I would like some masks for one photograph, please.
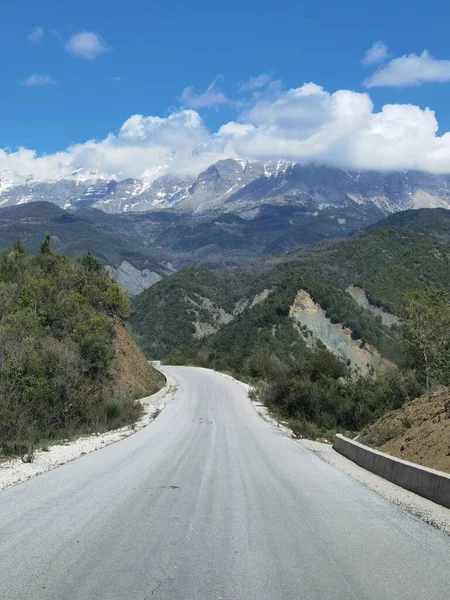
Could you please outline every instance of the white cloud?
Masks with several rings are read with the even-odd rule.
[[[271,75],[262,73],[264,74],[254,77],[250,77],[248,81],[240,86],[239,91],[244,92],[252,91],[260,89],[266,87],[272,80]]]
[[[428,82],[446,82],[450,81],[450,60],[441,60],[433,58],[426,49],[421,55],[411,54],[393,59],[383,67],[365,80],[364,85],[368,88],[383,86],[399,87],[419,85]]]
[[[88,31],[84,31],[72,35],[65,46],[65,50],[74,56],[92,60],[96,58],[100,55],[108,52],[110,48],[100,35]]]
[[[193,109],[179,110],[165,117],[133,115],[125,122],[117,133],[111,133],[101,140],[92,140],[72,146],[55,154],[39,156],[31,150],[22,148],[15,152],[0,149],[0,173],[7,168],[7,178],[21,183],[30,175],[37,179],[53,179],[68,175],[79,167],[95,169],[107,176],[119,179],[134,177],[151,181],[162,174],[171,173],[184,177],[195,175],[218,159],[232,157],[262,160],[277,158],[331,165],[346,168],[393,170],[416,169],[437,173],[450,173],[450,133],[438,134],[438,123],[432,109],[406,104],[388,104],[376,112],[369,94],[342,89],[331,94],[313,82],[299,87],[258,98],[238,114],[238,119],[224,124],[215,131],[210,131],[201,116]]]
[[[202,94],[196,94],[193,87],[187,87],[183,89],[181,96],[181,100],[186,107],[195,109],[217,107],[221,105],[237,106],[239,103],[227,97],[224,93],[217,89],[217,81],[222,78],[218,75]]]
[[[245,136],[254,131],[255,129],[254,125],[249,124],[245,124],[234,122],[228,122],[220,127],[216,135],[219,139],[222,135],[224,137],[228,136],[236,138]]]
[[[373,43],[372,47],[367,50],[361,62],[366,65],[371,65],[376,64],[382,62],[387,59],[389,55],[387,47],[383,41],[377,41]]]
[[[40,86],[53,85],[57,83],[53,78],[48,75],[42,75],[34,74],[29,76],[24,80],[21,83],[26,86]]]
[[[37,43],[41,42],[44,35],[44,30],[43,28],[39,26],[34,26],[30,31],[27,37],[27,38],[30,42]]]

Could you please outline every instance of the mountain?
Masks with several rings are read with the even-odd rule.
[[[167,175],[166,175],[155,180],[153,183],[146,185],[142,181],[134,179],[127,179],[121,182],[112,182],[108,191],[103,197],[90,205],[110,213],[147,211],[171,208],[188,195],[189,183]]]
[[[320,208],[329,205],[374,205],[386,214],[410,208],[439,207],[449,208],[450,204],[450,175],[438,176],[416,171],[394,172],[358,171],[350,171],[322,166],[293,164],[288,165],[286,169],[258,179],[232,194],[227,200],[227,206],[246,205],[252,206],[263,200],[270,198],[272,202],[276,200],[281,203],[296,204],[314,203]]]
[[[437,175],[416,171],[389,172],[369,171],[354,171],[310,164],[305,165],[281,160],[264,163],[225,158],[213,164],[195,178],[182,178],[166,174],[150,182],[133,179],[117,181],[93,170],[77,170],[69,177],[53,181],[36,181],[31,179],[19,184],[13,182],[10,173],[3,171],[0,175],[0,206],[10,206],[35,201],[51,201],[63,208],[77,209],[91,206],[110,213],[170,210],[188,214],[222,213],[230,212],[246,218],[257,213],[262,205],[279,205],[295,207],[309,207],[311,212],[320,212],[328,207],[339,207],[341,211],[378,211],[384,216],[402,210],[421,208],[450,208],[450,175]]]
[[[306,206],[277,206],[263,205],[249,219],[232,213],[215,215],[211,213],[198,214],[164,211],[109,213],[90,207],[64,210],[51,203],[35,202],[0,208],[0,248],[8,246],[20,237],[29,251],[36,252],[46,231],[51,234],[53,247],[59,252],[75,255],[90,251],[104,264],[111,267],[110,272],[134,295],[166,274],[191,265],[235,265],[244,264],[259,257],[287,251],[322,240],[346,236],[356,229],[361,229],[380,219],[383,215],[378,209],[364,210],[357,206],[350,209],[332,206],[313,212]]]
[[[347,237],[355,231],[374,226],[384,215],[376,206],[365,207],[361,205],[326,205],[319,211],[306,206],[261,205],[256,213],[246,218],[232,212],[215,215],[211,213],[199,214],[175,212],[169,210],[125,213],[108,213],[91,207],[65,210],[45,201],[0,208],[0,248],[6,248],[19,237],[30,252],[37,252],[45,232],[51,233],[54,251],[74,256],[89,251],[101,262],[109,267],[110,272],[132,295],[136,295],[163,277],[176,271],[194,265],[204,265],[212,267],[244,265],[259,258],[289,252],[318,242]],[[395,213],[380,222],[383,226],[410,229],[425,229],[439,241],[446,241],[450,212],[444,209],[423,209]],[[368,265],[372,263],[372,258],[367,256]]]
[[[143,244],[136,244],[132,236],[103,225],[100,218],[98,224],[88,216],[93,212],[103,215],[100,211],[83,211],[72,213],[64,210],[49,202],[34,202],[0,209],[0,250],[7,248],[19,238],[29,252],[36,254],[42,242],[45,233],[50,233],[52,247],[55,252],[71,256],[78,256],[90,251],[102,264],[106,265],[115,278],[132,294],[138,293],[173,270],[164,259],[160,252],[150,250]]]
[[[253,181],[265,176],[263,164],[231,159],[219,161],[200,174],[195,181],[190,187],[186,196],[178,202],[177,209],[184,211],[204,212],[213,209],[222,208],[224,204],[231,194],[237,190],[244,188]]]
[[[450,232],[450,218],[443,224],[439,219],[439,209],[435,209],[436,221],[439,227],[439,236],[433,228],[421,231],[391,226],[397,215],[392,215],[370,231],[359,233],[346,239],[328,241],[257,261],[241,267],[215,269],[193,268],[181,271],[165,279],[135,298],[132,305],[131,321],[150,357],[163,358],[178,348],[193,346],[200,340],[211,345],[218,336],[226,336],[233,345],[245,329],[247,337],[246,347],[261,334],[249,331],[242,324],[269,305],[278,306],[273,320],[262,321],[269,330],[277,326],[278,317],[311,311],[319,315],[308,327],[317,331],[317,339],[325,332],[328,338],[320,340],[331,348],[341,342],[338,334],[331,340],[329,324],[341,324],[355,340],[364,340],[389,359],[396,357],[395,325],[401,316],[405,295],[431,282],[450,291],[450,243],[446,240]],[[429,210],[412,211],[418,221],[433,222]],[[307,297],[296,295],[301,291],[306,292],[313,301],[314,307]]]

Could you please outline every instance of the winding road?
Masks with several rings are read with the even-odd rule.
[[[128,438],[0,493],[0,600],[268,600],[442,600],[450,595],[450,537],[394,506],[347,475],[324,462],[260,418],[249,401],[244,387],[231,379],[208,370],[185,367],[166,367],[180,387],[159,417],[145,429]]]

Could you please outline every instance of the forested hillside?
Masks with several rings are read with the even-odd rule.
[[[103,264],[118,265],[124,260],[130,261],[139,268],[149,268],[165,274],[164,266],[157,259],[157,253],[148,253],[142,243],[133,244],[133,240],[120,232],[104,226],[100,219],[97,224],[91,217],[89,212],[85,213],[81,211],[77,214],[68,212],[48,202],[37,202],[13,207],[5,207],[0,209],[0,250],[7,248],[19,238],[27,250],[33,254],[37,253],[45,232],[50,232],[52,239],[52,247],[55,252],[74,257],[79,256],[89,251]],[[99,211],[91,211],[95,214]]]
[[[110,278],[102,266],[89,253],[76,260],[51,252],[50,237],[46,236],[36,257],[30,256],[19,241],[0,255],[0,454],[32,454],[34,447],[77,433],[110,429],[135,420],[141,411],[134,399],[154,392],[161,384],[161,376],[150,368],[124,328],[124,322],[129,310],[129,299]],[[124,366],[131,354],[134,364],[142,365],[126,382],[123,377]]]
[[[450,244],[437,238],[435,230],[420,232],[392,227],[388,224],[371,231],[346,239],[323,243],[253,263],[244,267],[212,270],[197,268],[186,269],[160,282],[133,300],[131,322],[142,339],[145,348],[153,357],[160,358],[178,346],[194,342],[196,332],[195,321],[205,321],[217,330],[222,325],[216,322],[214,310],[196,306],[210,300],[215,307],[234,317],[248,307],[254,297],[265,289],[272,290],[270,303],[279,295],[286,314],[297,291],[304,288],[317,301],[331,319],[350,328],[354,337],[366,340],[388,355],[394,351],[392,331],[382,326],[381,321],[374,313],[359,306],[347,291],[350,284],[364,289],[371,304],[387,310],[401,317],[405,294],[433,283],[444,289],[450,289]],[[444,230],[450,233],[450,220]]]
[[[131,322],[149,356],[179,363],[190,362],[229,371],[240,377],[264,382],[265,401],[277,407],[283,415],[299,422],[299,431],[311,422],[325,429],[338,427],[356,430],[387,409],[399,406],[425,389],[425,379],[413,367],[402,336],[401,320],[406,316],[404,306],[409,294],[432,284],[443,290],[450,290],[450,246],[444,233],[450,230],[449,220],[438,221],[440,227],[439,236],[430,223],[430,215],[424,215],[425,228],[393,227],[388,220],[380,227],[345,240],[332,241],[253,263],[245,267],[212,270],[191,268],[168,277],[133,300]],[[363,364],[355,365],[323,333],[325,328],[362,356]],[[379,366],[377,379],[373,379],[374,367],[364,364],[365,356]],[[310,301],[308,307],[298,308],[299,292]],[[354,292],[356,288],[364,297],[365,303],[358,302]],[[392,369],[393,362],[403,366],[404,370]],[[315,328],[308,324],[321,319]]]

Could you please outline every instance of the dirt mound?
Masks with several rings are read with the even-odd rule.
[[[136,343],[128,330],[121,323],[115,323],[115,342],[116,354],[113,372],[113,376],[115,384],[120,391],[128,398],[138,399],[150,395],[154,393],[163,387],[165,381],[163,376],[149,365],[143,353]]]
[[[391,411],[363,430],[357,441],[391,455],[432,468],[450,473],[450,388],[441,388],[440,390],[412,401],[399,410]]]

